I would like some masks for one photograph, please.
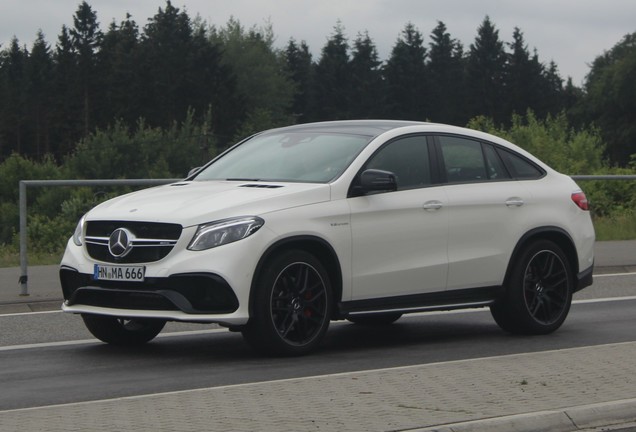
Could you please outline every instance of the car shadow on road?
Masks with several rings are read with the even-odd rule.
[[[382,326],[365,326],[342,321],[333,322],[320,348],[313,353],[304,357],[308,361],[330,357],[343,361],[350,357],[355,358],[369,356],[407,359],[417,351],[427,355],[454,347],[465,352],[475,349],[480,352],[498,340],[502,341],[508,337],[488,316],[478,317],[474,314],[469,319],[463,316],[427,318],[403,318],[394,324]],[[243,340],[240,333],[218,332],[219,333],[163,337],[158,338],[148,344],[136,347],[120,347],[103,344],[87,345],[81,349],[85,354],[111,357],[118,361],[151,358],[155,361],[162,359],[167,362],[175,361],[215,363],[256,361],[260,364],[283,363],[296,360],[287,358],[267,357],[254,352]],[[417,361],[423,361],[419,355]]]

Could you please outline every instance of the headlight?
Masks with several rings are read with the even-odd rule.
[[[212,248],[237,241],[250,236],[263,226],[264,220],[258,217],[252,216],[250,217],[241,217],[222,220],[200,225],[188,247],[189,250],[198,251]]]
[[[82,246],[83,240],[83,229],[85,220],[85,216],[83,216],[79,221],[77,225],[73,234],[72,239],[75,245],[80,246]]]

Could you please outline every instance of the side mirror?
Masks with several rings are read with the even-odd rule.
[[[389,192],[396,191],[398,186],[397,183],[397,176],[393,173],[388,171],[373,169],[368,169],[361,173],[360,182],[361,191],[364,195],[369,192]]]

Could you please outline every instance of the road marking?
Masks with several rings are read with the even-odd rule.
[[[579,304],[608,302],[625,301],[632,300],[636,300],[636,296],[624,296],[622,297],[615,297],[596,299],[587,299],[575,300],[571,303],[575,304]]]
[[[33,315],[48,314],[59,313],[63,311],[59,310],[52,310],[50,311],[36,311],[30,312],[14,313],[0,314],[0,318],[6,317],[23,316],[29,315],[29,316]]]
[[[636,275],[636,272],[631,272],[627,273],[620,273],[600,274],[594,274],[593,276],[594,278],[603,277],[611,277],[628,276],[632,276]]]
[[[43,348],[64,346],[68,346],[88,344],[101,344],[103,343],[96,339],[84,339],[82,340],[53,342],[39,343],[19,345],[15,345],[0,347],[0,352],[5,351],[20,350],[38,348]],[[220,329],[212,329],[188,331],[174,332],[162,333],[157,336],[159,338],[182,336],[187,336],[228,332],[227,329],[222,328]]]
[[[428,368],[443,365],[461,364],[494,359],[513,359],[530,355],[568,352],[573,351],[580,351],[592,348],[616,347],[636,344],[636,342],[621,342],[562,349],[556,349],[544,351],[481,357],[402,366],[361,370],[318,375],[243,383],[173,391],[161,392],[88,401],[84,401],[5,410],[0,410],[0,413],[25,412],[43,409],[56,409],[64,407],[73,407],[106,403],[114,403],[144,399],[206,392],[248,387],[259,385],[278,384],[291,382],[295,383],[321,379],[348,377],[376,373],[385,373],[397,371],[406,371],[421,368]]]

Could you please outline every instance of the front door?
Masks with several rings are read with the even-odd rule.
[[[445,207],[447,200],[444,187],[432,185],[428,144],[426,136],[409,136],[392,141],[383,147],[371,157],[365,167],[390,171],[397,175],[398,191],[350,198],[352,241],[352,266],[353,300],[358,300],[409,295],[441,291],[446,288],[448,261],[447,257],[448,221]]]

